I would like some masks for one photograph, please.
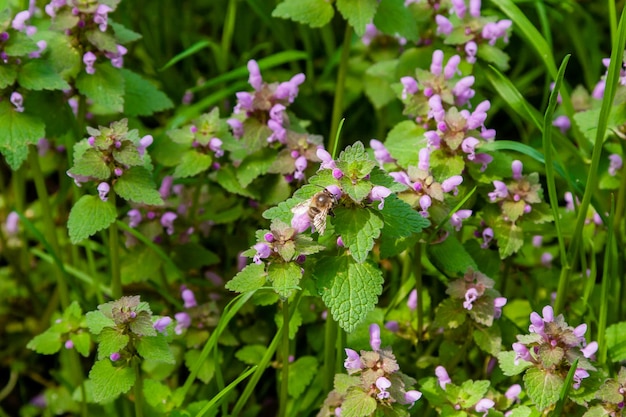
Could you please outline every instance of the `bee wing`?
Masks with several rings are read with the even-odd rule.
[[[329,210],[322,210],[314,216],[313,221],[314,228],[318,231],[321,236],[324,232],[326,227],[326,222],[328,211]]]

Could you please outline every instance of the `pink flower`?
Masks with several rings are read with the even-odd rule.
[[[255,60],[249,60],[247,64],[247,68],[249,72],[249,77],[248,81],[251,86],[257,91],[261,90],[263,80],[260,71],[258,64]]]
[[[437,376],[439,383],[440,386],[444,391],[447,384],[452,382],[446,370],[443,366],[437,366],[435,369],[435,375]]]
[[[378,325],[374,323],[370,325],[369,329],[370,337],[370,345],[372,348],[372,350],[376,351],[380,350],[381,343],[380,334],[380,329]]]

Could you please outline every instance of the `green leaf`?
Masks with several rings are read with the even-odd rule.
[[[124,79],[125,88],[124,101],[124,114],[130,116],[148,116],[153,114],[173,107],[173,102],[168,98],[166,94],[159,90],[154,84],[143,78],[139,75],[127,69],[121,69],[121,73]]]
[[[609,355],[612,361],[619,362],[626,360],[626,338],[623,337],[626,333],[626,322],[621,322],[609,326],[606,330],[606,341]]]
[[[373,209],[356,207],[344,208],[346,207],[338,207],[335,211],[335,232],[342,237],[345,246],[349,249],[352,256],[356,261],[361,263],[365,261],[374,244],[374,240],[379,237],[384,224],[378,213],[375,213]]]
[[[150,172],[146,169],[142,167],[134,167],[125,171],[114,184],[114,189],[117,194],[126,200],[151,205],[163,205],[164,203],[155,185]]]
[[[265,271],[265,265],[252,263],[248,265],[230,280],[225,286],[228,290],[241,293],[255,290],[264,286],[267,278]]]
[[[428,259],[440,270],[445,274],[450,277],[463,275],[470,268],[477,270],[479,269],[475,261],[456,237],[450,234],[442,243],[432,244],[427,246]]]
[[[509,68],[509,56],[503,50],[498,47],[484,43],[479,46],[477,53],[477,56],[481,59],[489,63],[494,65],[501,71],[507,71]]]
[[[75,161],[74,165],[69,171],[69,173],[79,176],[92,177],[99,180],[108,180],[111,175],[111,170],[103,158],[103,154],[95,148],[89,148],[83,153],[77,161]]]
[[[246,187],[255,179],[261,175],[266,174],[276,158],[276,150],[269,148],[264,148],[252,154],[243,159],[243,160],[237,169],[237,177],[242,187]]]
[[[210,382],[214,375],[215,371],[215,365],[214,361],[210,360],[204,360],[200,366],[196,377],[206,384]],[[200,359],[201,351],[194,349],[190,349],[184,354],[185,366],[191,371],[197,368],[197,363]]]
[[[58,352],[61,348],[62,344],[61,334],[50,329],[36,336],[31,340],[28,343],[26,347],[40,354],[54,354]]]
[[[26,159],[28,152],[28,144],[36,144],[40,138],[45,137],[45,125],[38,117],[28,114],[17,112],[6,99],[0,103],[0,150],[13,170],[17,170]]]
[[[358,386],[349,391],[341,404],[341,417],[365,417],[373,415],[374,411],[376,410],[377,404],[376,400]]]
[[[66,82],[60,74],[56,72],[52,66],[46,61],[39,59],[28,62],[21,67],[17,78],[20,85],[26,89],[35,90],[63,90],[70,89],[70,85]]]
[[[33,40],[23,32],[12,31],[10,36],[4,44],[3,49],[7,56],[12,57],[18,57],[26,55],[32,52],[36,52],[39,49],[34,40]]]
[[[247,345],[238,350],[235,354],[235,357],[244,363],[248,365],[256,365],[260,364],[264,355],[267,350],[266,346],[258,344],[250,344],[252,345]]]
[[[108,23],[113,29],[115,34],[116,40],[121,44],[125,44],[133,42],[142,38],[142,35],[131,30],[127,28],[120,24],[113,22],[109,18]]]
[[[498,241],[498,247],[501,260],[517,252],[522,247],[524,241],[522,228],[514,224],[508,223],[501,219],[500,218],[494,226],[493,224],[494,236]]]
[[[509,417],[530,417],[533,413],[532,409],[526,406],[519,406],[512,409],[510,414]]]
[[[339,256],[318,262],[313,273],[318,279],[317,286],[324,302],[331,312],[333,317],[346,332],[352,332],[375,306],[382,291],[383,278],[381,270],[368,263],[357,263],[353,258],[346,256]]]
[[[156,336],[147,336],[140,338],[136,344],[137,351],[144,359],[171,364],[176,362],[171,350],[167,342],[166,337],[158,332]]]
[[[493,326],[491,327],[484,327],[478,328],[473,331],[473,338],[479,348],[485,352],[491,355],[496,356],[500,352],[502,344],[502,338],[499,326]]]
[[[107,228],[116,220],[117,214],[115,206],[109,202],[102,201],[99,197],[90,195],[83,195],[72,208],[67,222],[70,240],[72,244],[78,243],[99,231]]]
[[[128,335],[119,332],[117,328],[111,327],[106,327],[99,333],[98,356],[98,360],[102,360],[110,357],[110,355],[117,352],[118,353],[128,345],[130,339]]]
[[[419,38],[419,34],[416,21],[411,12],[404,4],[404,0],[381,0],[378,6],[373,22],[377,29],[390,36],[398,35],[410,41],[417,41]]]
[[[519,360],[517,366],[515,363],[515,359],[516,353],[513,351],[505,351],[497,354],[499,366],[503,373],[507,376],[513,376],[517,375],[521,373],[532,365],[529,361]]]
[[[460,326],[466,321],[467,317],[466,310],[464,309],[459,301],[451,298],[447,298],[439,304],[436,310],[434,322],[436,327],[442,327],[452,329],[458,328]]]
[[[365,73],[364,88],[366,94],[376,109],[380,109],[392,101],[396,99],[396,95],[390,84],[397,82],[395,72],[397,65],[397,60],[390,60],[388,61],[380,61],[370,66]]]
[[[100,31],[98,27],[84,32],[86,39],[99,50],[106,52],[117,54],[118,52],[117,48],[117,44],[114,37],[109,33]]]
[[[17,78],[17,66],[9,64],[5,64],[0,67],[0,89],[3,89],[13,84]]]
[[[152,407],[160,411],[166,412],[165,406],[166,408],[171,395],[171,390],[168,386],[153,379],[145,379],[143,382],[144,386],[143,387],[144,397],[147,403]]]
[[[334,14],[334,10],[331,4],[325,0],[286,0],[276,6],[272,13],[272,17],[277,17],[292,20],[299,23],[306,24],[312,27],[321,27],[330,22]]]
[[[554,404],[558,401],[560,391],[563,385],[563,380],[560,376],[549,371],[533,367],[528,370],[524,376],[524,382],[527,394],[540,411]]]
[[[409,244],[414,243],[414,239],[404,239],[413,235],[415,236],[425,228],[429,226],[430,222],[416,211],[411,208],[407,203],[400,199],[395,195],[391,195],[385,199],[385,204],[382,212],[384,224],[382,231],[381,244],[381,258],[386,258],[397,255],[407,248]]]
[[[220,259],[215,253],[207,249],[203,246],[194,242],[190,242],[185,244],[176,245],[172,258],[173,261],[182,268],[193,269],[199,269],[203,267],[219,263]]]
[[[394,126],[388,134],[385,143],[386,148],[390,154],[397,162],[400,166],[406,169],[411,165],[417,165],[419,158],[419,150],[426,145],[426,141],[423,135],[425,129],[412,121],[402,121]]]
[[[144,164],[144,160],[137,149],[136,145],[129,141],[124,141],[122,145],[119,149],[114,149],[112,154],[114,158],[119,164],[127,166],[140,166]]]
[[[100,311],[92,311],[87,313],[86,314],[86,324],[92,334],[97,335],[101,333],[104,328],[111,327],[115,327],[115,323],[113,319],[107,317]]]
[[[236,174],[233,167],[229,165],[227,165],[220,168],[216,175],[216,180],[226,191],[254,199],[258,199],[258,195],[256,195],[250,190],[244,187],[242,187],[236,177]]]
[[[291,397],[298,398],[304,393],[316,374],[319,367],[317,359],[312,356],[302,356],[289,365],[289,375],[288,392]]]
[[[297,264],[293,262],[289,262],[285,263],[273,263],[268,266],[268,278],[273,284],[273,288],[281,298],[286,299],[290,297],[296,289],[302,277],[301,267]]]
[[[70,339],[73,343],[76,350],[78,352],[84,357],[88,357],[90,352],[89,353],[91,342],[91,338],[88,332],[82,332],[80,333],[74,333],[70,334]]]
[[[342,15],[354,29],[355,33],[361,38],[364,34],[366,25],[373,20],[378,4],[377,0],[337,0],[336,7]]]
[[[174,178],[183,178],[195,176],[209,169],[212,163],[212,155],[200,153],[194,150],[189,150],[183,154],[179,164],[177,165],[173,174]]]
[[[473,381],[471,380],[467,380],[461,385],[459,395],[462,399],[461,404],[460,404],[462,408],[468,408],[474,406],[479,400],[485,396],[488,390],[490,385],[490,381],[484,380]]]
[[[89,373],[89,378],[92,383],[92,390],[93,400],[97,403],[107,403],[115,399],[121,394],[128,392],[135,382],[135,374],[132,368],[124,366],[114,367],[109,359],[105,359],[96,362]]]
[[[124,109],[124,98],[125,86],[124,79],[120,71],[107,64],[95,64],[96,73],[92,74],[88,74],[82,71],[78,76],[76,82],[76,86],[81,94],[85,95],[88,99],[92,100],[94,104],[98,106],[99,114],[121,113]]]

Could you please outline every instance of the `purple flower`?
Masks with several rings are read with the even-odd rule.
[[[562,115],[555,118],[552,124],[554,126],[559,128],[562,134],[564,134],[569,130],[571,126],[571,122],[567,116],[563,115]]]
[[[606,80],[602,79],[604,80],[599,81],[594,88],[591,95],[594,99],[600,100],[603,98],[606,85]]]
[[[475,129],[483,125],[487,117],[487,112],[490,108],[490,104],[489,100],[484,100],[483,102],[479,103],[469,117],[466,117],[467,123],[467,129]]]
[[[429,166],[430,160],[430,150],[427,148],[423,148],[419,150],[418,157],[418,169],[428,172],[429,170],[430,164]]]
[[[370,345],[374,351],[379,351],[380,349],[381,344],[380,333],[380,329],[378,325],[374,323],[370,325],[369,329],[370,339]]]
[[[503,306],[507,304],[507,298],[503,297],[498,297],[494,299],[494,318],[496,319],[501,317],[502,311]]]
[[[297,233],[301,233],[305,231],[311,227],[311,221],[310,217],[308,213],[308,208],[306,209],[294,214],[291,221],[291,227],[296,230]],[[258,262],[254,263],[260,263],[260,257]]]
[[[390,163],[395,161],[391,156],[386,148],[383,143],[375,139],[370,139],[370,145],[374,152],[374,157],[379,163],[381,167],[385,163]]]
[[[348,348],[344,348],[345,352],[347,356],[346,360],[344,362],[344,366],[347,371],[355,370],[359,370],[363,368],[363,364],[362,364],[360,355],[355,351]]]
[[[470,42],[467,42],[464,48],[466,55],[466,59],[468,63],[473,64],[476,62],[476,56],[478,48],[477,44],[473,41],[468,41]]]
[[[473,210],[463,209],[452,214],[450,221],[451,225],[455,228],[456,231],[460,231],[460,230],[462,226],[462,221],[467,218],[471,216]]]
[[[403,171],[398,171],[396,172],[390,172],[389,174],[394,180],[394,181],[398,183],[412,188],[414,186],[413,185],[407,173]]]
[[[184,330],[190,327],[191,323],[191,318],[188,313],[184,312],[180,312],[175,314],[175,319],[177,323],[175,327],[175,333],[178,335],[182,334],[183,330]]]
[[[430,69],[431,74],[438,76],[442,73],[443,65],[443,60],[444,56],[443,51],[439,50],[435,50],[433,53],[432,58]]]
[[[139,144],[137,147],[137,149],[140,155],[143,156],[147,147],[149,147],[153,142],[153,137],[150,135],[146,135],[140,139]]]
[[[378,209],[381,210],[384,208],[384,199],[389,196],[391,192],[387,187],[381,186],[374,186],[370,192],[369,196],[372,201],[380,201],[380,204],[378,205]]]
[[[609,175],[614,176],[618,173],[616,172],[621,169],[623,165],[623,161],[621,156],[617,154],[613,154],[609,155],[609,162],[610,160],[608,171]]]
[[[374,39],[378,34],[379,32],[373,23],[368,23],[365,28],[365,30],[364,34],[361,39],[361,40],[365,46],[369,46]]]
[[[99,194],[100,199],[103,201],[107,201],[107,197],[110,190],[110,188],[109,184],[105,182],[101,182],[97,187],[97,190]]]
[[[544,252],[541,256],[541,263],[544,267],[549,268],[551,267],[551,264],[553,259],[553,255],[548,252]]]
[[[341,236],[338,236],[336,241],[336,245],[339,247],[345,247],[343,240]]]
[[[86,67],[85,69],[86,73],[91,75],[95,73],[95,70],[94,65],[96,61],[96,56],[93,52],[89,51],[83,55],[83,63],[84,63]]]
[[[65,349],[69,350],[74,348],[74,344],[72,340],[67,340],[64,345]]]
[[[167,211],[161,216],[160,221],[161,225],[165,228],[168,235],[172,235],[174,232],[174,223],[175,219],[179,216],[175,213],[170,211]]]
[[[485,413],[482,415],[487,415],[489,411],[495,404],[496,403],[492,400],[487,398],[483,398],[476,403],[475,408],[476,412],[483,413]]]
[[[384,326],[386,329],[394,333],[397,333],[399,330],[399,324],[397,321],[393,320],[385,323]]]
[[[26,28],[26,23],[25,23],[31,16],[29,10],[18,12],[12,22],[12,26],[14,30],[20,31],[24,31]]]
[[[419,400],[422,396],[422,392],[415,390],[411,390],[404,393],[404,400],[406,404],[410,404],[408,408],[410,409],[410,408],[414,406],[415,402]]]
[[[305,74],[300,73],[293,76],[289,81],[280,83],[277,87],[274,94],[275,98],[283,100],[287,100],[290,104],[294,101],[298,94],[299,90],[298,86],[305,81]]]
[[[19,230],[19,216],[15,211],[11,211],[7,216],[6,222],[5,225],[7,234],[11,236],[15,236],[18,234]]]
[[[469,12],[471,16],[476,18],[480,17],[481,5],[481,0],[470,0],[469,3]]]
[[[258,252],[254,255],[253,260],[253,262],[257,264],[261,264],[262,263],[261,259],[264,259],[270,256],[271,252],[271,249],[266,243],[260,242],[256,244],[252,247]]]
[[[526,346],[520,343],[513,343],[512,346],[513,350],[516,354],[514,362],[516,366],[517,365],[518,365],[520,359],[525,361],[532,362],[532,358],[528,349]]]
[[[432,200],[430,196],[426,195],[422,195],[419,200],[419,204],[422,209],[420,213],[422,216],[427,217],[429,216],[428,210],[429,208],[432,204]]]
[[[488,227],[484,229],[482,233],[483,242],[480,247],[484,249],[487,248],[494,237],[494,232],[492,228]]]
[[[435,369],[435,374],[437,377],[440,386],[444,391],[447,384],[452,382],[446,370],[443,366],[437,366]]]
[[[419,90],[417,81],[414,77],[406,76],[399,79],[403,86],[402,95],[402,100],[406,99],[409,94],[416,94]],[[370,141],[370,146],[374,147]]]
[[[429,131],[424,132],[424,136],[426,137],[428,147],[431,147],[435,149],[439,149],[440,147],[441,138],[437,133],[436,131],[431,130]]]
[[[133,228],[135,228],[141,223],[142,217],[141,212],[137,209],[130,209],[127,214],[129,218],[129,226]]]
[[[163,334],[166,334],[166,328],[172,323],[172,319],[168,316],[164,316],[155,321],[154,325],[153,323],[153,328],[159,332]]]
[[[507,36],[507,29],[512,25],[512,21],[507,19],[496,22],[490,22],[486,24],[483,28],[482,33],[482,38],[489,40],[489,44],[493,46],[496,42],[498,38],[503,37],[505,42],[508,42]]]
[[[337,199],[341,198],[342,194],[343,194],[341,188],[336,185],[330,185],[325,189],[329,192]]]
[[[522,162],[518,160],[514,160],[512,163],[512,171],[513,179],[518,180],[518,181],[523,178],[522,177],[523,166]]]
[[[115,352],[110,355],[110,360],[114,362],[118,361],[121,357],[120,353],[119,352]]]
[[[318,148],[316,152],[317,157],[322,161],[321,166],[320,164],[320,169],[332,169],[336,168],[335,162],[332,158],[331,154],[324,149],[322,148]]]
[[[429,104],[428,119],[433,118],[436,122],[441,123],[439,122],[444,122],[445,113],[445,109],[443,107],[440,95],[434,95],[429,98],[428,103]]]
[[[472,310],[473,306],[473,302],[478,298],[478,291],[474,288],[470,288],[466,291],[465,296],[465,300],[463,303],[463,307],[468,310]]]
[[[457,82],[452,90],[453,95],[457,96],[456,104],[462,105],[466,104],[475,94],[475,91],[471,88],[475,81],[475,76],[467,76],[462,78]]]
[[[273,233],[269,232],[264,235],[264,240],[269,243],[272,243],[275,239]]]
[[[453,191],[453,195],[457,196],[458,192],[458,188],[457,188],[463,181],[463,177],[459,175],[455,175],[447,179],[442,182],[442,188],[443,192],[447,193],[451,191]]]
[[[181,298],[183,299],[184,303],[184,307],[187,309],[192,308],[197,306],[197,303],[193,291],[187,288],[184,288],[181,293]]]
[[[573,378],[574,382],[572,386],[575,390],[579,389],[583,379],[584,379],[590,376],[588,372],[584,369],[578,368],[575,372]]]
[[[19,93],[15,91],[11,94],[10,98],[10,102],[15,106],[17,112],[22,112],[24,111],[23,102],[23,96]]]
[[[418,297],[417,290],[413,289],[410,293],[407,301],[407,305],[410,310],[414,311],[417,309],[418,303]]]
[[[168,198],[171,192],[173,181],[173,177],[171,176],[165,176],[162,181],[160,186],[159,191],[160,196],[164,199]]]
[[[590,358],[595,354],[598,349],[598,344],[595,340],[580,350],[585,358]]]
[[[508,195],[508,189],[505,183],[501,181],[495,180],[494,179],[493,184],[495,188],[494,192],[488,193],[489,198],[491,202],[495,202],[499,199],[502,198],[506,198]]]
[[[227,123],[230,127],[233,133],[233,134],[236,138],[240,138],[242,137],[244,132],[243,124],[240,120],[233,118],[227,119]]]
[[[458,68],[459,63],[460,65],[461,59],[459,55],[453,55],[447,62],[443,72],[444,74],[444,78],[447,80],[451,78],[456,74],[461,74],[460,70]]]
[[[377,379],[375,383],[376,387],[379,389],[379,393],[377,395],[378,398],[382,400],[390,397],[390,393],[386,391],[387,389],[391,387],[391,382],[390,380],[382,376],[378,378]]]
[[[214,137],[209,141],[208,146],[210,150],[214,152],[216,157],[220,157],[224,155],[224,152],[222,148],[223,141],[218,138]]]
[[[489,163],[493,162],[493,158],[491,155],[484,153],[478,153],[480,154],[476,154],[474,159],[472,162],[481,164],[480,172],[484,172],[487,168]]]
[[[437,26],[436,34],[441,34],[446,36],[450,34],[453,30],[454,29],[452,23],[445,16],[441,15],[437,15],[436,14],[435,19]]]
[[[514,401],[518,400],[521,392],[521,387],[519,384],[515,384],[510,387],[507,390],[504,395],[508,399]]]
[[[249,60],[247,64],[247,68],[249,72],[249,77],[248,81],[251,86],[257,91],[261,91],[263,81],[258,64],[255,60]]]
[[[237,92],[236,94],[237,100],[237,104],[234,110],[235,113],[239,113],[242,109],[248,111],[253,111],[254,107],[253,100],[254,102],[254,97],[251,93],[247,92]]]

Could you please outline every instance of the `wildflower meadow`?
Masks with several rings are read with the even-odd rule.
[[[626,28],[623,0],[0,0],[0,416],[162,417],[240,416],[317,417],[450,417],[623,416],[626,403]]]

